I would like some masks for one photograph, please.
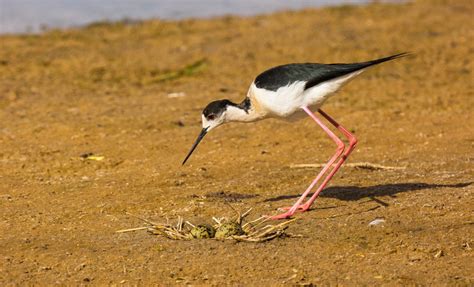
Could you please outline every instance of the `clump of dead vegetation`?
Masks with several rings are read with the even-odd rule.
[[[170,239],[177,240],[207,239],[228,240],[232,240],[248,242],[262,242],[281,237],[301,237],[298,235],[292,234],[287,232],[288,226],[297,219],[288,220],[277,224],[270,224],[271,220],[266,215],[250,221],[245,220],[253,209],[250,209],[243,213],[237,212],[236,218],[220,217],[222,218],[212,217],[214,224],[194,224],[178,216],[177,222],[171,223],[169,219],[164,223],[156,223],[149,220],[132,215],[144,222],[146,226],[115,231],[118,233],[130,232],[140,230],[147,230],[150,234],[163,236]]]

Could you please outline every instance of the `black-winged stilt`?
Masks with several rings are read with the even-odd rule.
[[[271,218],[274,219],[282,219],[290,217],[297,211],[307,211],[314,201],[353,150],[357,142],[355,136],[324,112],[320,108],[325,101],[351,79],[363,72],[368,67],[408,55],[406,52],[387,57],[365,62],[345,64],[322,64],[312,63],[290,64],[274,67],[258,75],[251,85],[246,98],[239,105],[228,100],[220,100],[209,103],[202,113],[202,130],[183,162],[183,166],[204,136],[211,130],[227,122],[251,122],[268,118],[276,118],[295,119],[306,113],[322,128],[337,145],[336,152],[310,185],[292,207],[285,208],[286,212]],[[315,109],[344,135],[350,141],[347,149],[342,141],[309,109]],[[326,173],[328,173],[316,191],[306,203],[302,204],[310,192]]]

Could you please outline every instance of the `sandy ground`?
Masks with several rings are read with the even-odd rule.
[[[0,285],[212,285],[270,286],[437,285],[473,286],[474,282],[474,198],[474,80],[474,48],[473,1],[419,1],[402,5],[376,4],[360,7],[342,7],[290,12],[249,18],[227,17],[217,19],[174,22],[153,21],[131,24],[97,24],[78,30],[48,32],[40,36],[4,36],[0,38]],[[309,118],[292,124],[274,119],[252,124],[231,124],[211,132],[185,167],[180,164],[200,129],[200,110],[212,99],[226,98],[241,101],[255,75],[269,67],[288,62],[348,62],[366,60],[404,51],[414,51],[414,56],[379,66],[360,76],[326,104],[325,110],[356,134],[360,143],[348,162],[365,162],[405,168],[401,170],[372,170],[343,167],[312,208],[287,229],[303,238],[283,238],[259,244],[207,240],[173,241],[139,231],[119,234],[114,231],[144,225],[128,213],[160,222],[182,216],[194,222],[209,222],[211,217],[234,215],[227,203],[240,210],[254,207],[252,217],[275,213],[278,207],[290,205],[312,180],[319,169],[289,167],[293,164],[326,162],[334,151],[334,145]],[[80,155],[91,152],[104,157],[102,161],[80,159]],[[375,218],[385,218],[385,224],[368,226]]]

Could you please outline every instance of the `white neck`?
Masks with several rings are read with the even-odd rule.
[[[244,109],[237,106],[233,106],[229,105],[227,108],[226,113],[226,122],[230,122],[234,121],[239,122],[252,122],[261,119],[263,116],[257,113],[253,108],[249,108],[247,111]]]

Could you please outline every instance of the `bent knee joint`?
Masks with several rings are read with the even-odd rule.
[[[352,149],[358,142],[357,138],[353,136],[349,139],[349,144]]]
[[[336,153],[338,154],[342,154],[344,152],[345,148],[345,144],[341,141],[339,141],[338,143],[337,141],[337,146]]]

